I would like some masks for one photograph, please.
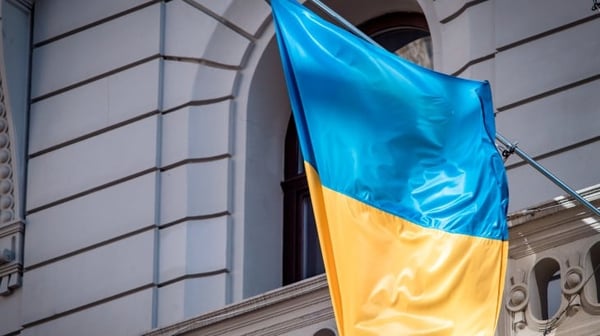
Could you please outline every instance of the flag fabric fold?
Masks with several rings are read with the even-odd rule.
[[[367,42],[324,20],[294,0],[271,0],[272,9],[285,77],[304,159],[314,212],[338,329],[342,336],[392,335],[493,335],[501,305],[508,248],[506,218],[508,195],[504,166],[494,144],[495,130],[490,88],[487,82],[472,81],[449,76],[420,67]]]

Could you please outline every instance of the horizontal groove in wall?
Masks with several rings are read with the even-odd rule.
[[[25,273],[48,265],[81,254],[118,241],[123,240],[156,228],[156,225],[150,225],[131,232],[99,242],[71,252],[31,265],[23,268]]]
[[[205,65],[211,67],[223,69],[228,70],[234,70],[236,71],[241,70],[241,66],[235,65],[226,64],[210,60],[201,58],[197,58],[178,56],[168,55],[164,55],[163,58],[168,61],[172,61],[183,62],[198,64]]]
[[[209,157],[195,158],[191,158],[182,160],[166,166],[160,168],[161,173],[162,172],[185,165],[189,164],[200,163],[210,162],[231,158],[231,154],[227,153],[223,154]]]
[[[182,281],[186,280],[202,278],[223,274],[227,274],[229,273],[229,269],[220,269],[214,271],[199,273],[191,274],[187,274],[158,284],[158,288],[159,288],[173,284]]]
[[[538,155],[533,157],[534,160],[539,162],[539,161],[573,150],[600,141],[600,135],[592,138],[572,144],[543,154]],[[506,170],[514,169],[523,166],[528,165],[528,163],[519,158],[521,161],[506,166]]]
[[[26,215],[41,211],[66,202],[76,199],[113,186],[136,178],[147,174],[160,171],[157,167],[152,167],[131,175],[121,178],[115,180],[89,189],[63,198],[29,210],[26,213]]]
[[[39,96],[32,98],[31,101],[32,104],[48,98],[54,96],[64,93],[68,91],[85,85],[112,75],[129,69],[137,66],[160,58],[162,56],[159,54],[155,54],[150,56],[117,68],[106,72],[67,86]]]
[[[156,286],[153,284],[147,284],[142,286],[102,299],[62,312],[56,313],[54,315],[31,322],[23,325],[23,328],[28,328],[32,327],[54,320],[62,318],[69,315],[89,309],[96,306],[128,296],[147,289],[153,288]]]
[[[260,38],[272,22],[273,21],[272,16],[273,15],[268,15],[260,25],[255,33],[254,39],[257,40]]]
[[[167,114],[187,107],[207,105],[213,104],[225,101],[234,99],[235,97],[232,95],[226,95],[228,96],[224,96],[215,98],[200,100],[189,101],[189,102],[164,110],[161,114]]]
[[[21,335],[21,333],[19,329],[18,331],[10,332],[2,336],[17,336]],[[1,23],[1,19],[0,17],[0,21]]]
[[[192,7],[204,13],[213,18],[235,32],[249,40],[253,42],[257,39],[252,35],[233,23],[227,20],[211,10],[206,7],[191,0],[182,0],[186,3]]]
[[[486,55],[472,60],[468,62],[460,68],[451,74],[453,76],[459,76],[459,75],[470,67],[476,64],[481,63],[494,58],[496,54],[492,53],[493,54]]]
[[[43,100],[66,92],[96,81],[100,80],[115,74],[157,59],[163,59],[168,61],[193,62],[191,63],[201,64],[205,66],[227,70],[238,71],[242,69],[240,66],[233,66],[207,60],[175,56],[165,56],[160,54],[156,54],[131,63],[106,72],[81,81],[56,90],[36,97],[32,98],[30,102],[32,104]],[[231,96],[226,96],[213,99],[205,100],[208,104],[215,100],[231,98]]]
[[[516,107],[522,105],[556,94],[565,91],[600,79],[600,74],[595,74],[593,76],[576,81],[544,92],[517,101],[503,106],[497,107],[497,112],[502,112]]]
[[[453,20],[459,16],[469,8],[487,1],[488,0],[473,0],[475,1],[470,1],[464,4],[462,7],[452,14],[441,20],[440,19],[440,23],[445,24]]]
[[[107,132],[123,127],[153,116],[158,115],[159,111],[155,109],[155,111],[148,112],[127,120],[122,121],[106,127],[97,130],[74,138],[64,142],[57,144],[36,152],[29,154],[28,158],[31,159],[54,151],[74,144],[80,142],[84,141]]]
[[[552,35],[571,28],[600,18],[600,13],[598,14],[592,15],[576,21],[554,28],[535,35],[524,38],[503,46],[497,47],[498,52],[505,51],[536,40]]]
[[[176,225],[179,224],[190,221],[195,221],[211,219],[223,217],[231,215],[229,211],[222,211],[224,212],[220,212],[211,214],[192,216],[188,216],[171,222],[159,225],[160,230],[161,229],[165,229]]]
[[[111,15],[107,17],[82,26],[60,34],[56,36],[43,40],[34,44],[32,48],[37,48],[59,40],[86,30],[105,23],[113,20],[127,15],[137,11],[161,2],[160,0],[153,0],[148,2],[115,14]]]

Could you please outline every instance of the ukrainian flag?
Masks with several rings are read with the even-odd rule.
[[[434,72],[406,61],[327,22],[293,0],[271,0],[283,66],[303,154],[338,329],[342,336],[443,335],[493,335],[501,304],[508,249],[506,217],[508,193],[503,163],[494,145],[495,128],[489,83],[461,79]]]

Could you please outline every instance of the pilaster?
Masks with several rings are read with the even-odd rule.
[[[20,124],[26,114],[25,108],[26,86],[22,84],[27,82],[28,39],[29,17],[33,2],[26,0],[0,1],[0,295],[5,296],[11,295],[21,284],[23,257],[23,244],[24,222],[21,218],[19,188],[21,175],[18,168],[22,163],[17,154],[21,152],[16,143],[15,113],[19,114],[16,121]],[[21,78],[15,81],[15,76],[21,74]]]

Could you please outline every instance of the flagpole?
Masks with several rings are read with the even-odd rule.
[[[509,154],[515,153],[539,172],[553,182],[562,189],[568,193],[574,198],[592,211],[595,215],[600,217],[600,210],[584,198],[577,192],[566,184],[561,180],[544,167],[537,162],[530,156],[525,152],[518,148],[516,144],[512,143],[506,138],[497,132],[496,134],[496,138],[501,144],[505,146]]]
[[[590,210],[594,214],[600,218],[600,210],[588,201],[572,188],[570,187],[547,169],[537,162],[530,156],[498,132],[496,134],[496,140],[506,148],[508,154],[515,153],[539,172]],[[383,47],[332,9],[319,0],[306,0],[314,4],[352,33],[373,44],[381,47]],[[266,1],[270,4],[269,0]]]

